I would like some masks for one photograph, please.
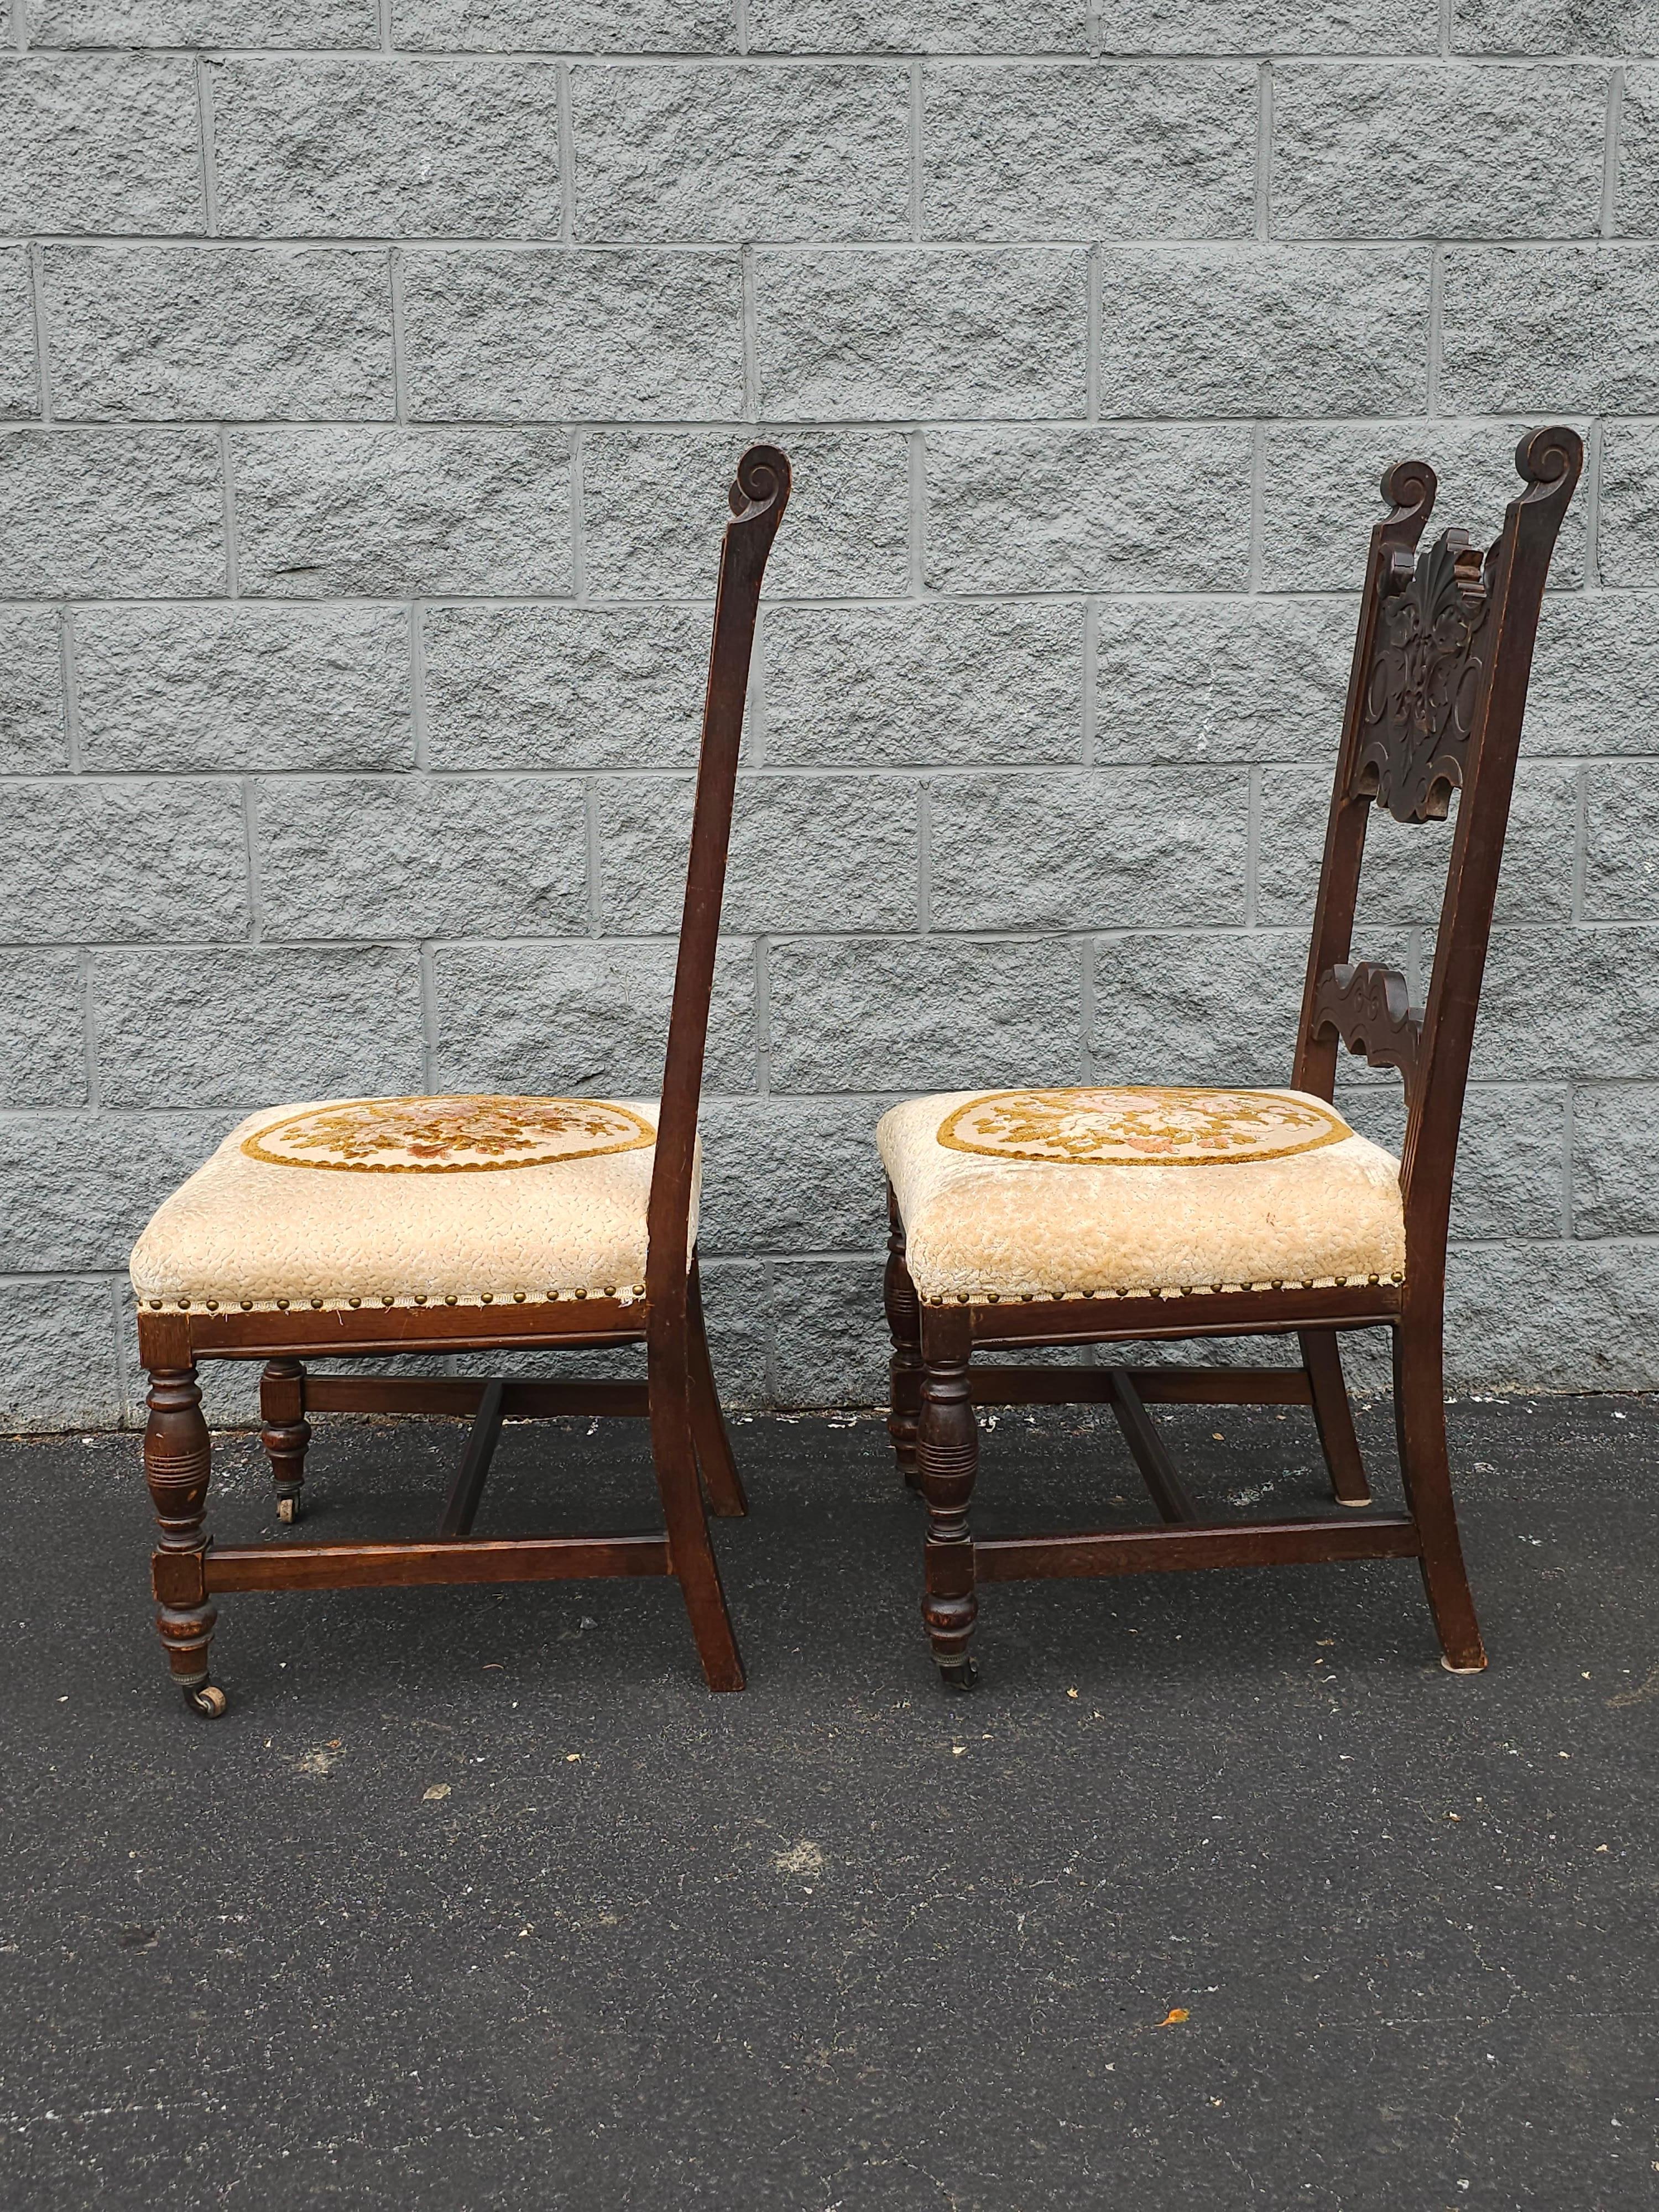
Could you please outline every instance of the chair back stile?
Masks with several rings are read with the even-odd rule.
[[[684,901],[663,1078],[647,1218],[647,1296],[648,1310],[668,1316],[685,1310],[690,1251],[690,1218],[702,1081],[745,700],[762,581],[769,555],[791,491],[788,458],[776,447],[757,444],[743,454],[729,496],[732,514],[723,539],[699,757]]]
[[[1554,544],[1583,468],[1583,442],[1571,428],[1530,431],[1520,441],[1516,465],[1528,488],[1508,506],[1501,531],[1484,557],[1454,528],[1419,550],[1437,492],[1435,474],[1424,462],[1405,462],[1386,472],[1382,489],[1392,509],[1372,534],[1307,971],[1293,1079],[1296,1087],[1332,1098],[1339,1041],[1374,1065],[1393,1065],[1403,1078],[1407,1112],[1401,1167],[1407,1250],[1407,1279],[1438,1299],[1461,1120],[1542,597]],[[1461,793],[1425,1007],[1410,1006],[1406,979],[1392,969],[1350,958],[1370,807],[1376,804],[1405,823],[1444,818],[1454,787]]]

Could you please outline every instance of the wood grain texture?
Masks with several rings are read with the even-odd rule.
[[[1066,1534],[979,1538],[975,1546],[976,1571],[981,1582],[1273,1565],[1314,1564],[1372,1558],[1418,1557],[1421,1545],[1415,1522],[1409,1517],[1375,1516],[1365,1519],[1283,1521],[1237,1526],[1191,1524]]]

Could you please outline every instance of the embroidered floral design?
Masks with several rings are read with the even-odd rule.
[[[986,1095],[957,1108],[939,1125],[936,1140],[945,1148],[995,1158],[1053,1164],[1188,1166],[1279,1159],[1338,1142],[1352,1133],[1334,1110],[1316,1101],[1267,1091],[1139,1087],[1089,1088],[1019,1091]]]
[[[542,1097],[471,1096],[353,1100],[330,1103],[270,1124],[242,1140],[243,1153],[267,1164],[373,1173],[457,1173],[538,1166],[641,1148],[654,1144],[655,1132],[637,1113],[611,1102]]]

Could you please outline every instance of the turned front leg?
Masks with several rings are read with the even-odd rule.
[[[266,1363],[261,1382],[262,1442],[269,1457],[276,1492],[278,1520],[291,1524],[301,1517],[306,1453],[313,1431],[304,1418],[304,1366],[297,1358],[278,1357]]]
[[[969,1391],[970,1340],[966,1314],[959,1310],[934,1322],[931,1308],[923,1316],[921,1401],[917,1431],[918,1479],[927,1511],[923,1617],[942,1679],[949,1687],[970,1689],[976,1675],[967,1650],[977,1614],[974,1553],[969,1523],[969,1508],[977,1468],[977,1428]]]
[[[890,1370],[890,1411],[887,1425],[898,1467],[908,1486],[917,1487],[917,1430],[921,1394],[921,1310],[917,1294],[907,1266],[904,1227],[890,1184],[888,1193],[890,1219],[889,1251],[884,1281],[884,1306],[893,1347]]]
[[[209,1651],[216,1615],[205,1588],[206,1539],[203,1522],[210,1475],[210,1437],[204,1416],[194,1364],[149,1370],[149,1416],[143,1443],[144,1472],[160,1534],[151,1565],[159,1630],[173,1678],[196,1709],[212,1716],[224,1711],[224,1693],[209,1682]]]

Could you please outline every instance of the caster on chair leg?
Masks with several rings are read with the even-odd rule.
[[[948,1690],[961,1692],[971,1692],[977,1685],[978,1673],[973,1658],[965,1656],[959,1661],[939,1666],[941,1686]]]
[[[293,1525],[303,1518],[303,1507],[301,1497],[296,1493],[279,1497],[276,1504],[276,1513],[279,1522],[287,1525]]]
[[[186,1702],[192,1709],[208,1717],[219,1717],[227,1711],[228,1702],[226,1692],[217,1685],[210,1683],[187,1688],[185,1692]]]

